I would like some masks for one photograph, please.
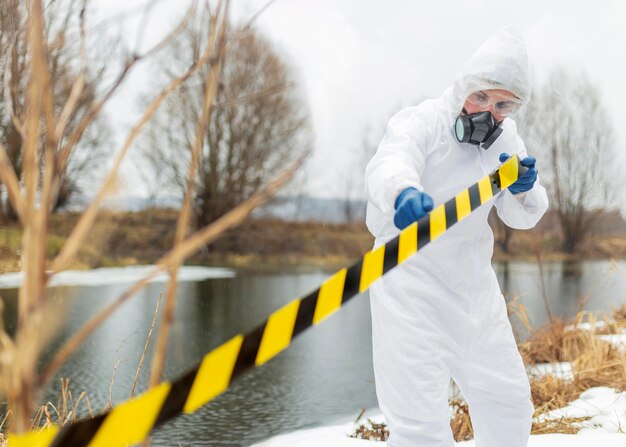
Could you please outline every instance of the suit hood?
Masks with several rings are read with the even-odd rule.
[[[530,98],[530,80],[528,59],[526,45],[522,37],[513,26],[507,26],[495,33],[484,42],[459,73],[451,89],[447,92],[450,96],[451,105],[455,114],[459,114],[467,97],[474,92],[489,89],[500,89],[509,91],[526,103]]]

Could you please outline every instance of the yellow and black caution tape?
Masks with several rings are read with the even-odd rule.
[[[133,399],[115,406],[106,413],[62,427],[52,426],[45,429],[9,437],[9,447],[121,447],[143,441],[153,429],[183,413],[192,413],[226,390],[232,381],[248,370],[265,363],[287,348],[295,337],[307,329],[320,323],[352,298],[368,289],[373,282],[420,250],[424,246],[442,235],[446,230],[516,181],[520,172],[525,169],[515,154],[496,170],[403,230],[396,238],[368,253],[357,263],[334,274],[317,289],[305,297],[293,300],[273,313],[259,326],[245,335],[239,334],[205,355],[200,364],[172,382],[164,382]]]

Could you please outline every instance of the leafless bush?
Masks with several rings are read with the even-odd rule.
[[[575,253],[601,215],[603,207],[615,206],[614,198],[619,196],[616,192],[624,186],[614,171],[614,160],[616,153],[614,132],[597,87],[583,74],[572,74],[561,68],[554,71],[546,83],[540,87],[529,104],[520,110],[520,114],[516,119],[519,125],[521,134],[534,155],[538,157],[538,167],[542,181],[547,186],[552,208],[556,211],[563,238],[562,249],[568,253]]]

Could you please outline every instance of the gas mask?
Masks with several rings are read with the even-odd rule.
[[[479,112],[480,113],[469,114],[463,113],[457,117],[455,124],[455,136],[459,142],[466,142],[477,146],[482,144],[482,148],[486,150],[489,148],[502,132],[502,128],[500,126],[501,122],[496,122],[489,111]]]

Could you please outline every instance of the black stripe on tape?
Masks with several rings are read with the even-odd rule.
[[[393,268],[398,264],[399,241],[399,237],[397,237],[385,244],[385,248],[383,264],[383,274],[384,274]]]
[[[65,447],[69,446],[76,447],[80,447],[87,446],[91,441],[98,430],[106,418],[111,413],[107,413],[96,416],[91,419],[82,420],[72,424],[62,427],[54,439],[50,447]]]
[[[470,201],[470,206],[472,211],[473,211],[481,205],[478,183],[477,183],[475,184],[474,184],[468,188]]]
[[[248,369],[254,367],[261,341],[267,323],[267,319],[262,325],[256,328],[244,336],[243,342],[237,358],[231,378],[231,382],[236,377]]]
[[[312,325],[319,292],[319,288],[309,294],[305,298],[301,299],[294,327],[292,339]]]
[[[421,218],[418,222],[418,245],[417,243],[418,250],[422,248],[430,242],[430,215],[426,215],[425,217]]]
[[[171,388],[158,415],[154,425],[157,426],[173,418],[183,412],[184,406],[192,387],[199,368],[199,365],[196,368],[190,371],[172,383]]]
[[[448,229],[457,222],[457,214],[456,199],[446,201],[444,205],[445,211],[446,225],[446,229]]]
[[[345,303],[359,293],[361,273],[362,269],[363,260],[361,260],[347,269],[346,277],[343,290],[342,297],[342,304]]]

